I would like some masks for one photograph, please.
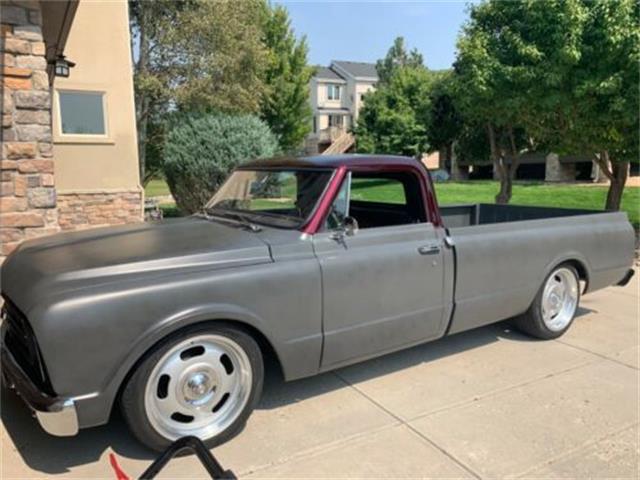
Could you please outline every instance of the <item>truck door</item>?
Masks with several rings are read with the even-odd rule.
[[[418,175],[412,171],[382,173],[362,172],[354,170],[346,176],[323,230],[314,236],[314,249],[321,266],[323,289],[323,322],[324,340],[322,368],[335,366],[418,343],[441,336],[445,328],[445,311],[449,305],[445,303],[443,251],[444,231],[428,222]]]

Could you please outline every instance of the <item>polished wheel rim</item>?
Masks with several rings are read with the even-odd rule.
[[[205,334],[190,338],[177,344],[164,354],[150,374],[145,390],[145,407],[149,421],[155,430],[164,437],[173,440],[190,434],[203,439],[211,438],[228,428],[238,417],[246,405],[250,395],[252,382],[251,364],[245,351],[234,341],[226,337],[210,334]]]
[[[542,298],[542,312],[543,320],[547,328],[553,331],[560,331],[567,327],[574,316],[577,307],[579,287],[578,280],[571,270],[564,268],[560,268],[554,272],[548,279],[545,285]]]

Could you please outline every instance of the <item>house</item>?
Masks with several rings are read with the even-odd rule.
[[[306,139],[306,150],[308,154],[323,153],[342,153],[349,150],[353,145],[353,137],[349,134],[349,130],[357,120],[360,109],[363,103],[363,94],[375,88],[378,78],[375,64],[369,63],[333,60],[329,67],[318,67],[317,71],[310,83],[310,97],[313,113],[313,125],[311,134]]]
[[[87,0],[3,0],[0,6],[2,63],[2,153],[0,195],[0,261],[23,240],[62,231],[141,221],[143,217],[143,192],[139,181],[128,8],[126,0],[99,2]]]

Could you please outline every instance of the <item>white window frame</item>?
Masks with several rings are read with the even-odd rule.
[[[341,98],[341,85],[329,84],[327,86],[327,99],[330,100],[335,101],[339,101]]]
[[[88,143],[92,144],[109,143],[114,143],[110,135],[107,94],[106,90],[74,88],[55,88],[54,91],[56,121],[57,125],[54,132],[54,143]],[[60,93],[91,94],[96,95],[100,95],[102,100],[102,109],[104,130],[103,134],[64,133],[62,129],[62,114],[60,100]]]

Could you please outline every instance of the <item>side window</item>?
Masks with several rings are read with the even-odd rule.
[[[104,93],[100,92],[58,91],[58,95],[61,132],[62,134],[85,135],[106,135],[104,104]]]
[[[351,216],[358,222],[359,228],[363,229],[412,224],[426,222],[427,220],[419,177],[411,172],[374,173],[357,171],[351,173],[345,180],[337,197],[333,204],[332,213],[328,218],[326,228],[331,229],[338,228],[345,216]]]

